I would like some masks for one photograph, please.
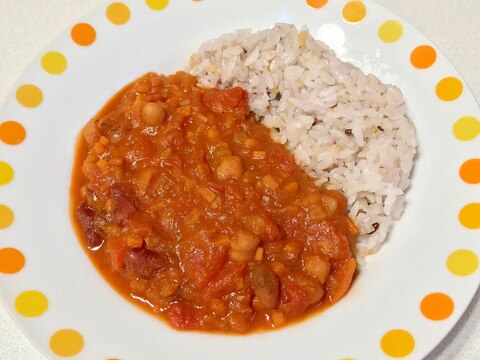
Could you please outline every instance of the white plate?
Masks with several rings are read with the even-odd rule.
[[[433,44],[404,20],[371,1],[331,1],[316,10],[302,0],[207,0],[201,1],[175,0],[123,1],[127,9],[107,3],[82,20],[95,30],[95,39],[71,33],[85,28],[72,26],[41,54],[19,80],[0,112],[0,204],[0,295],[7,309],[28,336],[48,357],[73,356],[79,359],[119,358],[123,360],[223,358],[381,359],[390,357],[419,359],[427,355],[452,328],[467,307],[479,284],[478,257],[480,244],[474,241],[480,227],[478,188],[479,162],[470,161],[478,151],[480,109],[455,69]],[[266,29],[278,21],[308,26],[312,34],[331,45],[339,56],[378,76],[383,82],[392,82],[401,88],[408,102],[409,113],[415,124],[420,145],[406,212],[395,225],[387,243],[377,255],[370,257],[346,298],[326,312],[280,331],[240,337],[178,332],[124,300],[97,273],[75,237],[69,219],[69,186],[75,139],[81,128],[119,88],[147,71],[170,73],[185,67],[189,56],[203,41],[238,28]],[[425,69],[413,67],[410,55],[420,45],[429,45],[436,53],[436,60]],[[23,141],[21,131],[4,123],[13,119],[27,131]],[[445,78],[453,78],[444,91],[437,94],[438,84]],[[33,84],[41,90],[42,99],[29,87],[24,84]],[[462,93],[455,93],[455,86],[463,83]],[[344,16],[358,18],[357,22],[347,22]],[[65,70],[62,55],[68,63]]]

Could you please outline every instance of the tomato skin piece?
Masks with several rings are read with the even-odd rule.
[[[111,264],[115,271],[119,271],[125,267],[125,256],[129,247],[127,245],[121,237],[115,236],[109,236],[107,242],[107,246],[110,256],[111,260]]]
[[[352,258],[341,261],[332,262],[332,271],[331,275],[327,281],[325,287],[328,298],[331,304],[338,302],[348,291],[350,287],[357,265],[355,259]]]
[[[243,89],[239,87],[234,87],[226,90],[210,89],[205,91],[202,98],[202,104],[211,111],[219,113],[223,113],[235,110],[237,108],[246,112],[248,111],[248,93]]]
[[[183,264],[185,268],[185,273],[199,289],[203,289],[222,267],[226,259],[227,249],[226,247],[221,247],[216,249],[213,247],[209,248],[207,247],[192,248],[192,251],[183,256]]]
[[[217,246],[212,243],[212,233],[208,231],[199,231],[189,238],[184,240],[178,247],[178,254],[186,275],[198,289],[202,289],[206,287],[209,282],[218,274],[226,261],[227,253],[227,247],[223,246]]]
[[[312,223],[306,230],[306,234],[312,248],[319,251],[328,256],[328,258],[335,260],[342,260],[350,258],[352,256],[349,239],[330,221],[323,221],[316,223]]]
[[[295,316],[300,314],[304,312],[306,308],[309,304],[309,294],[301,287],[293,284],[283,285],[282,283],[282,299],[280,305],[280,309],[284,311],[288,314]]]
[[[169,320],[172,325],[175,329],[184,330],[192,330],[199,327],[200,322],[193,307],[188,305],[178,303],[173,305],[169,308],[168,313]]]
[[[246,274],[247,267],[245,263],[236,263],[224,268],[217,277],[212,280],[204,290],[204,295],[206,299],[210,299],[216,296],[217,297],[229,292],[229,289],[233,288],[232,284],[234,284],[237,279],[242,277]]]

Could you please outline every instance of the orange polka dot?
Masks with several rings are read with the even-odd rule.
[[[16,98],[19,104],[25,107],[29,108],[33,108],[37,107],[42,103],[43,99],[43,94],[40,88],[35,85],[31,84],[26,84],[19,87],[16,92]]]
[[[59,356],[66,357],[71,357],[76,355],[81,352],[84,346],[84,342],[83,338],[80,333],[75,330],[69,329],[63,329],[58,331],[51,336],[49,345],[53,353]]]
[[[12,210],[7,206],[2,204],[0,204],[0,229],[5,229],[12,225],[14,221],[14,214]]]
[[[361,21],[365,18],[366,14],[366,8],[362,1],[352,0],[354,1],[349,1],[344,7],[342,11],[343,18],[348,22],[353,23],[357,23]]]
[[[444,101],[453,101],[459,98],[463,91],[463,86],[462,82],[458,79],[454,77],[448,77],[441,80],[437,85],[436,89],[436,93],[439,98]]]
[[[13,274],[18,272],[24,267],[25,263],[25,259],[23,254],[19,250],[12,248],[4,248],[0,250],[0,273],[9,274]]]
[[[77,44],[81,46],[88,46],[92,44],[96,39],[96,32],[94,28],[90,25],[86,23],[79,23],[74,26],[71,31],[71,36],[73,41]]]
[[[382,337],[381,342],[381,347],[385,354],[392,357],[397,358],[402,358],[407,356],[411,354],[414,349],[415,345],[415,341],[413,336],[408,332],[404,330],[400,329],[396,329],[388,332]]]
[[[426,45],[421,45],[414,49],[410,55],[410,59],[413,66],[419,69],[425,69],[431,67],[435,62],[437,57],[437,53],[433,47]]]
[[[431,320],[438,321],[447,319],[453,313],[454,309],[454,303],[452,299],[447,295],[442,293],[433,293],[428,295],[422,300],[420,305],[420,309],[423,315],[427,318]]]
[[[26,136],[26,132],[24,127],[19,123],[15,121],[4,121],[0,126],[0,140],[9,145],[17,145],[23,142]]]
[[[480,182],[480,159],[470,159],[462,164],[462,165],[459,172],[461,177],[464,182],[471,184],[479,184]]]
[[[324,7],[328,2],[328,0],[306,0],[307,4],[312,7],[312,8],[317,9]]]
[[[472,203],[467,205],[462,208],[459,214],[459,220],[464,227],[471,229],[480,229],[480,203]]]

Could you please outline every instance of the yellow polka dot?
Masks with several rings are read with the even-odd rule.
[[[448,77],[439,81],[436,87],[436,93],[439,98],[444,101],[453,101],[459,98],[463,91],[463,86],[462,82],[458,79],[454,77]]]
[[[349,1],[344,7],[342,11],[342,15],[345,20],[346,21],[352,23],[357,23],[364,19],[366,15],[366,8],[362,1],[352,0],[354,1]]]
[[[469,141],[475,139],[480,133],[480,121],[474,117],[470,116],[465,116],[467,117],[463,117],[456,121],[453,127],[453,133],[456,138],[462,141]]]
[[[0,229],[5,229],[7,228],[13,223],[14,219],[14,214],[12,210],[8,207],[6,205],[0,204]]]
[[[67,61],[64,55],[58,52],[51,51],[47,53],[42,57],[41,64],[43,69],[48,73],[53,75],[57,75],[62,74],[66,70],[67,66]]]
[[[459,214],[459,219],[462,225],[470,229],[480,229],[480,203],[472,203],[467,205],[462,208]]]
[[[455,251],[448,256],[446,263],[447,269],[453,274],[459,276],[467,276],[475,273],[478,268],[479,264],[479,260],[476,254],[470,250],[464,249],[459,250]]]
[[[40,316],[45,313],[48,308],[48,300],[46,296],[42,293],[38,291],[30,290],[22,293],[16,298],[15,303],[15,308],[18,313],[26,317],[36,317]]]
[[[0,161],[0,186],[8,184],[12,180],[14,176],[14,172],[11,166],[8,164],[4,162]]]
[[[16,98],[19,103],[24,106],[28,108],[34,108],[40,105],[43,99],[43,95],[41,90],[37,86],[30,84],[26,84],[19,87],[16,93]]]
[[[116,25],[122,25],[126,24],[129,20],[131,15],[129,7],[122,3],[118,2],[109,5],[106,12],[106,15],[110,22],[111,22]]]
[[[158,10],[162,10],[168,6],[169,2],[169,0],[146,0],[146,4],[153,10],[160,11]]]
[[[395,20],[388,20],[390,21],[386,21],[379,27],[378,34],[381,40],[387,43],[392,43],[397,41],[402,37],[403,33],[403,25],[399,22]]]
[[[397,358],[402,358],[407,356],[413,352],[415,345],[415,341],[413,336],[408,332],[404,330],[399,329],[395,329],[388,332],[382,337],[381,342],[381,347],[385,354],[392,357]]]
[[[83,338],[77,331],[70,329],[62,329],[53,334],[50,340],[50,347],[53,352],[54,353],[59,356],[68,357],[74,356],[81,352],[84,346],[84,342]]]

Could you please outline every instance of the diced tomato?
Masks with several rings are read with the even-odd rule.
[[[222,296],[225,292],[229,292],[235,289],[235,284],[237,280],[245,275],[246,269],[246,263],[233,263],[224,268],[216,278],[212,280],[204,292],[205,298],[209,299],[215,296]]]
[[[227,248],[224,246],[216,246],[209,240],[206,232],[201,231],[193,236],[191,239],[186,240],[180,245],[179,254],[187,276],[195,285],[198,289],[203,289],[220,270],[225,262],[227,252]]]
[[[310,246],[314,252],[320,252],[326,255],[331,259],[338,260],[346,259],[351,257],[351,252],[349,240],[331,221],[322,221],[313,223],[306,227],[306,235]]]
[[[111,258],[111,264],[113,268],[117,271],[121,270],[125,265],[125,257],[126,253],[129,248],[122,238],[117,236],[109,236],[107,243],[108,250]]]
[[[311,303],[311,298],[310,294],[307,289],[292,283],[282,283],[282,295],[280,304],[279,308],[289,314],[294,316],[302,314],[305,310]]]
[[[245,111],[245,113],[248,112],[248,96],[247,92],[243,89],[239,87],[236,87],[225,90],[211,89],[205,91],[202,100],[203,105],[212,111],[219,113],[222,113],[235,110],[237,108]]]
[[[226,189],[224,185],[218,184],[214,182],[208,182],[207,185],[208,188],[214,192],[218,194],[224,194]]]
[[[222,266],[227,252],[226,247],[220,247],[216,249],[212,248],[197,248],[185,257],[184,262],[185,270],[188,277],[193,281],[197,288],[203,289]]]
[[[163,164],[166,167],[170,169],[181,169],[183,165],[183,160],[178,156],[171,156],[165,160]]]
[[[168,309],[167,315],[173,327],[177,329],[184,330],[190,330],[194,329],[198,327],[200,322],[195,312],[194,308],[188,305],[184,304],[174,304]]]
[[[327,295],[329,300],[332,304],[337,302],[346,294],[349,289],[351,283],[356,269],[356,263],[355,259],[351,258],[346,260],[338,261],[332,263],[332,271],[331,275],[327,281],[326,285],[326,289]]]

